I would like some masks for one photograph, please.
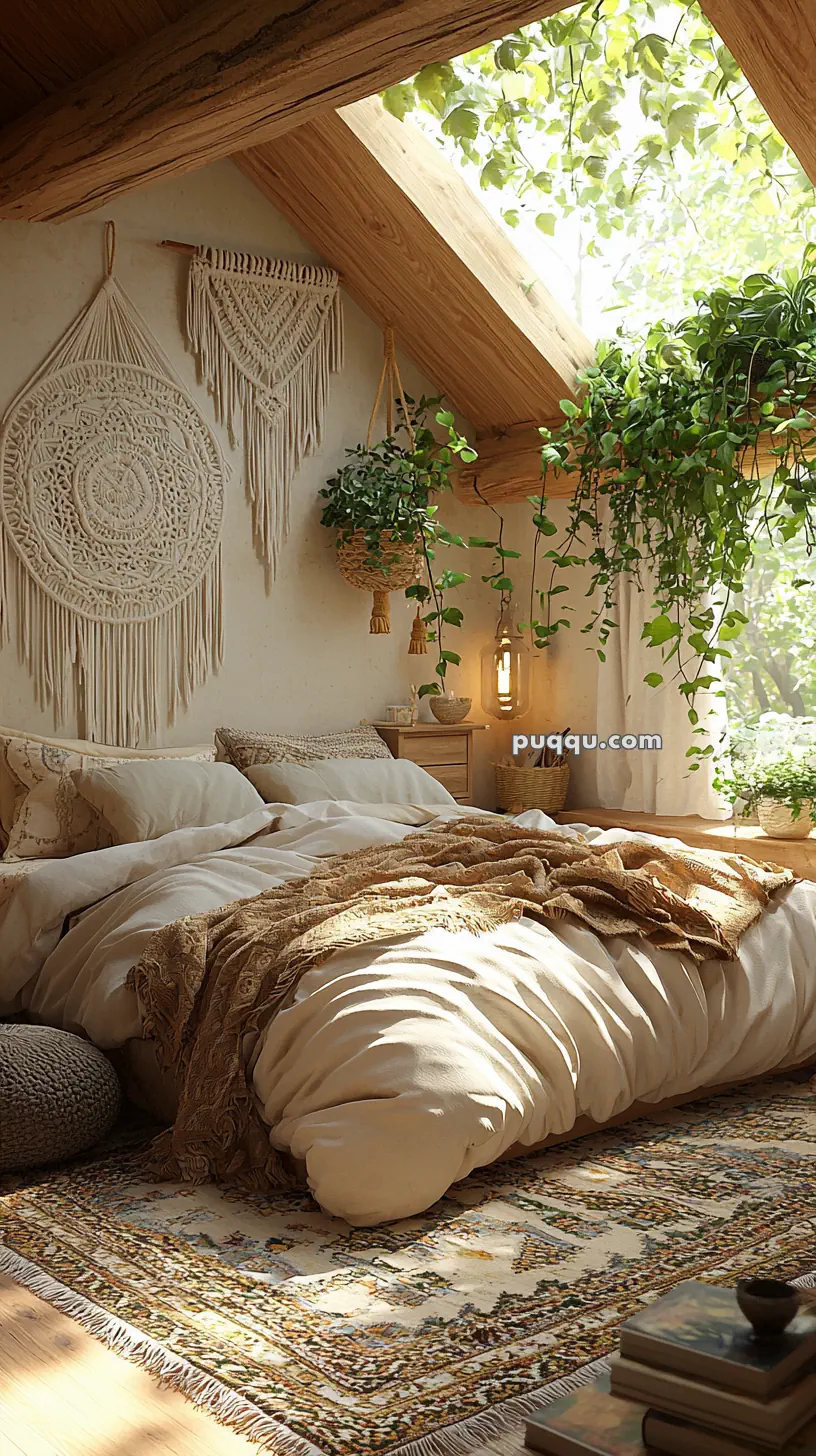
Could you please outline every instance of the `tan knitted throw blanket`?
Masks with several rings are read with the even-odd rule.
[[[472,818],[451,822],[395,843],[328,858],[310,876],[218,910],[180,920],[157,932],[128,980],[138,993],[144,1016],[143,1036],[156,1039],[163,1062],[175,1072],[180,1100],[176,1123],[154,1143],[157,1174],[190,1181],[223,1180],[257,1188],[293,1182],[261,1121],[251,1087],[251,1058],[265,1027],[290,998],[303,974],[337,951],[396,936],[420,933],[432,927],[483,933],[525,915],[544,922],[571,915],[601,935],[641,935],[658,948],[688,953],[696,960],[733,958],[742,932],[760,915],[772,892],[793,882],[792,872],[739,856],[626,842],[598,851],[585,841],[490,820]]]

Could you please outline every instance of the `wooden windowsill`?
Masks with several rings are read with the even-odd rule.
[[[556,816],[561,823],[585,824],[603,828],[620,828],[679,839],[693,847],[744,854],[756,859],[778,864],[791,869],[800,877],[816,880],[816,838],[812,835],[803,839],[783,839],[769,837],[757,825],[738,821],[707,820],[697,816],[662,816],[598,808],[568,810]]]

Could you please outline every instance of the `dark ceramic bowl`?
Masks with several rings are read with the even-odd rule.
[[[766,1339],[779,1337],[798,1313],[799,1303],[798,1291],[791,1285],[775,1279],[750,1278],[738,1281],[736,1288],[736,1297],[740,1309],[753,1328],[757,1338]]]

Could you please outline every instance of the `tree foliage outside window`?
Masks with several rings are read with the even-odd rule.
[[[758,545],[752,570],[747,574],[744,592],[738,603],[748,619],[739,647],[727,668],[726,687],[730,717],[737,723],[755,724],[763,713],[786,713],[796,717],[808,717],[816,712],[816,558],[809,556],[803,539],[799,538],[786,542],[761,541]]]
[[[536,229],[544,242],[565,234],[565,252],[608,264],[609,305],[621,310],[628,324],[687,312],[695,289],[738,280],[750,273],[798,263],[808,237],[814,200],[813,186],[759,104],[731,55],[693,0],[589,0],[448,63],[425,66],[413,79],[385,91],[384,105],[401,119],[409,115],[429,132],[498,206],[509,228]]]

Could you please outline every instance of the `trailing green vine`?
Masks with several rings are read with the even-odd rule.
[[[620,339],[599,345],[595,363],[583,372],[581,404],[562,401],[565,423],[556,431],[542,429],[543,487],[535,502],[536,550],[557,531],[547,514],[547,481],[554,468],[576,477],[565,536],[542,553],[549,569],[545,586],[535,589],[531,624],[536,646],[545,647],[571,620],[558,614],[558,597],[568,588],[559,578],[564,569],[589,563],[596,604],[582,631],[596,633],[599,658],[615,625],[615,587],[627,575],[652,596],[655,611],[643,634],[660,659],[644,679],[652,687],[672,677],[688,702],[689,718],[701,737],[695,700],[700,689],[721,690],[720,659],[728,659],[749,618],[740,606],[746,575],[761,541],[801,538],[809,555],[816,543],[816,419],[809,406],[816,391],[816,249],[808,246],[800,275],[751,274],[735,292],[720,288],[698,296],[696,312],[675,326],[658,322],[639,343]],[[714,744],[690,748],[691,758],[711,755]],[[772,476],[761,465],[762,451],[770,451]],[[793,586],[809,588],[813,579],[803,576]]]
[[[652,597],[653,611],[642,634],[657,656],[644,681],[653,688],[673,680],[686,700],[695,740],[688,752],[692,769],[717,750],[699,720],[697,698],[702,689],[723,693],[721,670],[749,623],[743,595],[751,564],[771,547],[797,541],[806,561],[816,545],[816,317],[816,246],[807,247],[800,274],[752,274],[736,290],[723,287],[698,295],[696,311],[677,324],[656,323],[643,339],[605,341],[580,379],[580,402],[562,401],[563,427],[542,430],[542,490],[535,498],[530,627],[534,644],[542,649],[572,624],[573,606],[561,607],[572,568],[590,566],[592,607],[580,630],[593,635],[600,660],[617,622],[616,587],[626,576]],[[504,546],[504,521],[499,511],[497,536],[461,538],[439,521],[437,496],[450,489],[452,470],[477,458],[438,399],[423,399],[410,407],[413,440],[402,417],[393,437],[347,452],[347,463],[327,484],[322,520],[342,541],[362,530],[370,549],[370,564],[382,567],[381,533],[422,544],[427,578],[405,593],[420,606],[428,639],[436,645],[435,679],[419,688],[422,696],[443,691],[449,667],[459,665],[461,656],[446,645],[446,630],[461,628],[464,613],[446,597],[468,580],[468,574],[436,563],[440,545],[492,550],[494,564],[481,578],[507,604],[514,589],[507,563],[521,553]],[[553,470],[575,477],[566,528],[560,539],[546,502]],[[807,592],[816,579],[803,571],[791,588]],[[430,410],[448,438],[440,444],[426,417]]]

